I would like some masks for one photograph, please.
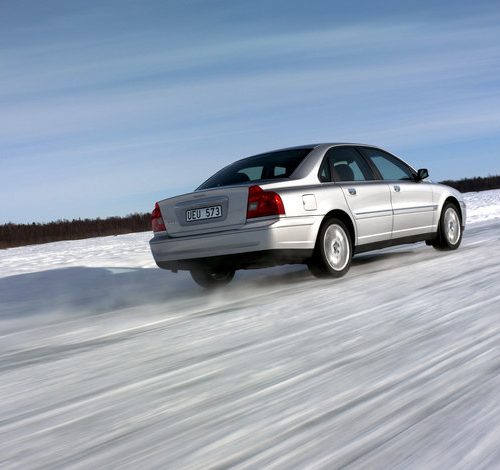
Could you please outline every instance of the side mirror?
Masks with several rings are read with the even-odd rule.
[[[424,169],[419,169],[417,173],[417,180],[419,181],[423,180],[429,176],[429,173],[427,169],[423,168]]]

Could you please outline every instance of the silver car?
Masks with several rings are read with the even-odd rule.
[[[460,246],[466,218],[466,209],[461,193],[450,187],[425,181],[428,176],[427,169],[415,170],[397,157],[375,146],[359,144],[327,143],[282,149],[242,159],[224,168],[208,179],[193,192],[157,202],[152,214],[153,237],[150,242],[151,251],[158,266],[172,271],[189,270],[195,282],[206,288],[221,286],[231,281],[236,270],[296,263],[307,264],[312,274],[318,277],[339,277],[348,272],[353,254],[400,244],[423,241],[439,250],[454,250]]]

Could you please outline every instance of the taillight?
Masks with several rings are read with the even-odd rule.
[[[247,219],[276,215],[285,215],[285,209],[281,197],[276,193],[272,191],[264,191],[259,185],[249,186],[247,212]]]
[[[153,232],[155,232],[166,231],[166,227],[164,223],[158,203],[156,201],[155,206],[153,212],[152,210],[151,219],[152,228]]]

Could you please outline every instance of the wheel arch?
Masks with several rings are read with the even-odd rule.
[[[352,241],[353,249],[356,245],[356,228],[354,223],[350,215],[346,212],[340,209],[334,209],[327,213],[324,217],[322,221],[321,226],[323,226],[326,221],[332,218],[336,218],[342,221],[346,226],[349,232]],[[316,238],[316,242],[319,234],[319,230]]]
[[[449,203],[453,204],[456,208],[460,218],[461,225],[465,224],[464,223],[461,205],[460,204],[458,200],[458,199],[451,195],[447,196],[443,203],[441,207],[441,212],[446,204]]]

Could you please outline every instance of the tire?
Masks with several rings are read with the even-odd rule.
[[[461,215],[455,204],[449,202],[444,204],[440,217],[436,239],[429,242],[435,249],[443,251],[448,251],[457,249],[460,246],[463,234],[462,226]]]
[[[222,287],[230,283],[234,277],[235,273],[235,269],[225,268],[213,268],[201,266],[191,270],[190,273],[192,278],[197,284],[205,289],[214,289]]]
[[[351,237],[347,228],[341,220],[334,218],[330,218],[325,221],[321,227],[318,236],[314,253],[312,258],[308,264],[309,270],[315,277],[322,278],[335,278],[340,277],[346,274],[350,267],[353,253],[353,243]]]

